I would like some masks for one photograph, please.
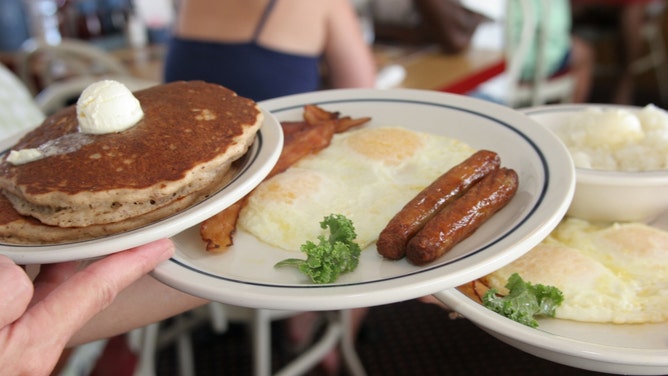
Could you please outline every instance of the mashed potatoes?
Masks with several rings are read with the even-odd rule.
[[[612,109],[590,108],[573,116],[563,128],[559,129],[558,134],[569,149],[574,160],[576,167],[606,170],[635,171],[642,171],[668,169],[668,113],[653,105],[648,105],[636,113],[626,109]]]
[[[322,232],[319,223],[329,214],[342,214],[353,221],[358,235],[357,241],[363,249],[375,241],[378,235],[395,213],[421,190],[442,174],[474,153],[474,149],[458,140],[396,127],[364,128],[335,135],[330,146],[318,153],[302,160],[283,173],[277,175],[261,184],[250,197],[239,218],[240,227],[267,243],[286,250],[297,251],[306,240],[314,241]]]
[[[630,323],[658,322],[668,320],[668,233],[640,223],[615,224],[606,226],[595,225],[583,220],[570,218],[563,221],[545,241],[517,260],[486,277],[486,284],[503,292],[508,277],[517,271],[524,280],[558,287],[564,293],[564,301],[555,313],[557,318],[591,322]]]

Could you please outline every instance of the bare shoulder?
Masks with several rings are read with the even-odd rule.
[[[280,8],[282,12],[288,11],[303,21],[308,22],[308,19],[319,19],[328,18],[343,14],[354,14],[354,8],[351,0],[319,0],[315,1],[311,0],[281,0],[276,3],[277,10]]]
[[[274,6],[261,35],[260,40],[264,45],[291,52],[313,55],[321,53],[327,33],[328,14],[332,11],[332,5],[336,2],[350,0],[279,0]]]
[[[340,16],[344,15],[348,17],[356,18],[356,13],[354,3],[356,2],[349,0],[323,0],[325,10],[329,16]]]
[[[319,0],[315,1],[311,0],[277,0],[274,11],[282,14],[289,12],[293,17],[301,19],[304,22],[311,22],[308,20],[317,20],[321,19],[331,12],[332,12],[336,3],[350,1],[348,0]]]

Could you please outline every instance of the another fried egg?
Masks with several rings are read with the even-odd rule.
[[[636,223],[615,224],[607,226],[596,225],[580,219],[566,218],[545,241],[517,260],[484,278],[486,284],[502,291],[509,276],[516,271],[524,280],[558,287],[564,293],[564,301],[555,313],[557,318],[591,322],[627,323],[641,323],[668,321],[668,233],[644,224]]]
[[[239,218],[240,227],[268,244],[290,251],[298,251],[303,243],[308,240],[315,241],[322,231],[319,224],[328,214],[342,214],[353,221],[358,237],[357,241],[363,249],[377,240],[378,235],[388,222],[405,204],[439,176],[474,153],[474,149],[461,141],[441,136],[418,132],[399,127],[380,127],[359,129],[335,135],[330,145],[318,153],[303,159],[286,171],[262,183],[251,195]]]

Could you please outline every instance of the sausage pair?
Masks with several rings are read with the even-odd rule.
[[[405,257],[414,264],[421,265],[435,260],[471,234],[483,223],[509,202],[516,192],[518,184],[518,176],[514,170],[500,167],[500,158],[496,153],[486,150],[480,150],[442,175],[410,201],[393,217],[379,236],[377,243],[377,251],[386,258],[396,260]]]

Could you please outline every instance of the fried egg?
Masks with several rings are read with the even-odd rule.
[[[517,271],[524,280],[558,287],[564,293],[564,302],[557,309],[555,317],[579,321],[615,323],[623,324],[657,322],[668,320],[668,233],[644,224],[636,223],[615,224],[604,226],[573,218],[566,218],[545,241],[512,263],[483,278],[484,283],[503,292],[508,277]]]
[[[357,235],[357,241],[362,249],[376,241],[379,233],[393,216],[411,199],[439,176],[474,153],[475,149],[458,140],[426,133],[412,131],[401,127],[378,127],[353,130],[335,135],[330,145],[318,153],[304,158],[287,170],[260,184],[250,196],[239,217],[239,226],[262,241],[288,251],[299,251],[301,245],[307,240],[316,241],[318,236],[323,233],[319,223],[329,214],[343,214],[353,222]]]

